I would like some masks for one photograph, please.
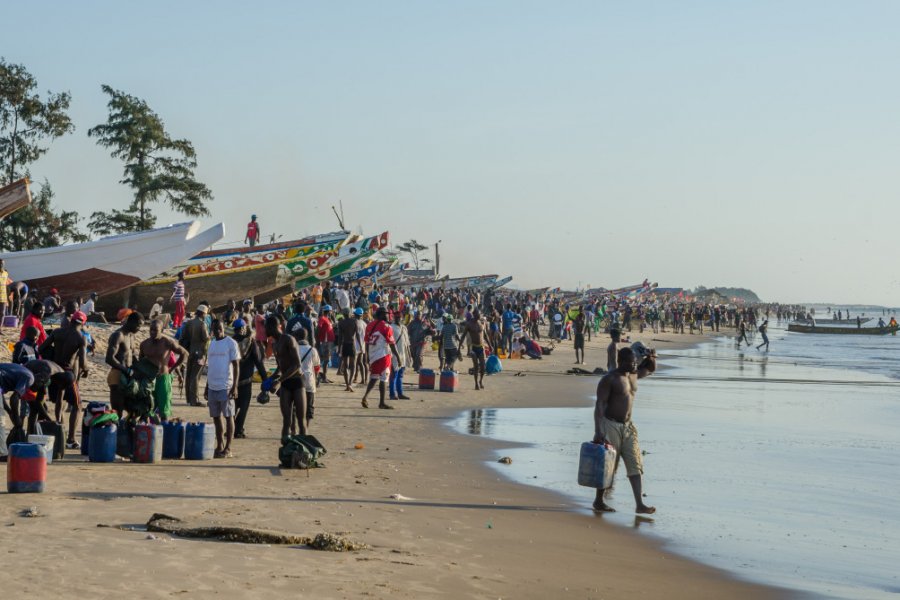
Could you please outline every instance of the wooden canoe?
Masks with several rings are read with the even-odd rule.
[[[795,323],[788,324],[788,332],[811,334],[832,334],[855,335],[884,335],[897,332],[898,327],[858,327],[854,326],[842,327],[843,326],[810,325]]]
[[[26,177],[1,188],[0,189],[0,220],[29,204],[32,199],[30,191],[29,181]]]

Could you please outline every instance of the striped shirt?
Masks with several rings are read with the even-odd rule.
[[[185,301],[185,285],[183,281],[176,281],[173,288],[173,294],[171,299],[174,301]]]

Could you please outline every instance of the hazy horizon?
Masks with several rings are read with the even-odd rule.
[[[285,239],[338,229],[330,207],[343,200],[348,228],[374,234],[389,229],[394,244],[413,238],[430,245],[441,239],[441,271],[456,276],[499,273],[522,287],[625,286],[649,278],[665,287],[728,286],[750,288],[765,300],[795,302],[821,298],[852,304],[900,305],[900,277],[893,276],[895,158],[900,139],[900,83],[889,76],[900,48],[894,29],[900,5],[892,2],[620,3],[601,2],[313,3],[159,2],[149,6],[104,2],[61,3],[41,1],[9,5],[3,57],[26,66],[42,90],[71,91],[75,133],[59,139],[31,170],[36,183],[49,179],[60,205],[86,216],[96,209],[125,208],[131,191],[120,184],[122,165],[85,133],[108,116],[101,83],[142,98],[162,117],[172,136],[192,140],[198,155],[197,175],[215,194],[207,224],[225,221],[228,241],[241,240],[251,211],[258,214],[264,237],[274,231]],[[186,219],[159,209],[159,225]]]

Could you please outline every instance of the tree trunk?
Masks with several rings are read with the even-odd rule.
[[[12,183],[14,180],[16,158],[15,160],[16,152],[16,145],[18,122],[18,106],[14,111],[14,120],[13,129],[11,134],[10,155],[10,165],[7,184]]]

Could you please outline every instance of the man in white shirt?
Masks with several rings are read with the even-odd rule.
[[[340,311],[345,317],[349,315],[350,305],[350,299],[348,291],[342,288],[339,284],[335,284],[333,292]]]
[[[208,403],[210,416],[214,419],[217,444],[214,458],[229,458],[233,457],[230,447],[234,433],[234,422],[236,389],[238,378],[238,367],[240,356],[238,344],[233,338],[225,336],[224,326],[220,320],[214,320],[211,327],[213,338],[210,343],[207,355],[207,381],[204,396]]]

